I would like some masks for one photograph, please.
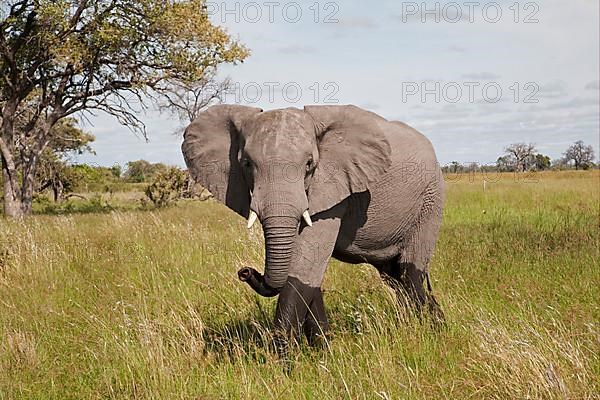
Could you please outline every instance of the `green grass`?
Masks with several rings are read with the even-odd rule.
[[[0,399],[132,399],[444,399],[469,398],[478,399],[600,399],[600,337],[599,172],[542,173],[528,177],[511,175],[489,176],[485,193],[481,176],[447,176],[447,203],[441,237],[431,267],[434,290],[447,316],[447,326],[439,332],[405,315],[373,269],[366,265],[354,266],[332,261],[323,286],[333,334],[325,349],[315,350],[303,344],[295,350],[292,370],[287,374],[269,346],[274,300],[261,298],[236,279],[236,270],[243,265],[262,265],[261,228],[246,231],[244,221],[214,201],[184,203],[162,211],[128,211],[33,217],[21,223],[0,220]]]
[[[102,192],[88,192],[81,194],[73,194],[68,198],[59,202],[55,202],[51,200],[51,196],[47,193],[37,197],[33,204],[33,214],[58,215],[98,213],[107,213],[117,211],[130,211],[145,210],[153,208],[151,203],[143,192],[144,188],[141,184],[127,184],[130,191]]]

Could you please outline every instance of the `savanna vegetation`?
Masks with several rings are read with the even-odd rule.
[[[139,159],[124,166],[103,167],[72,164],[69,155],[92,151],[94,136],[78,128],[78,121],[98,110],[110,114],[124,125],[145,135],[140,111],[152,105],[178,118],[184,126],[208,105],[218,101],[231,82],[217,79],[217,66],[245,61],[250,51],[209,19],[205,1],[120,0],[12,0],[0,2],[0,150],[3,214],[0,220],[0,399],[435,399],[441,398],[510,399],[600,399],[600,209],[600,176],[592,147],[578,140],[558,160],[551,160],[529,143],[511,143],[493,165],[451,163],[446,168],[447,200],[441,237],[431,267],[435,292],[448,321],[441,329],[416,318],[400,306],[372,268],[331,261],[324,288],[332,331],[323,348],[316,349],[299,342],[287,363],[278,358],[271,347],[274,299],[261,298],[235,277],[240,266],[260,267],[264,256],[260,227],[247,231],[245,221],[210,198],[210,194],[194,186],[185,170]]]
[[[260,269],[263,257],[261,227],[246,231],[244,220],[216,202],[183,200],[171,207],[143,211],[128,199],[142,193],[115,195],[124,206],[101,212],[60,215],[37,215],[21,221],[0,219],[0,399],[150,399],[279,399],[433,399],[450,398],[501,399],[600,399],[600,274],[599,231],[600,173],[592,171],[446,175],[447,199],[441,236],[431,267],[434,290],[448,321],[439,331],[405,313],[371,267],[331,262],[324,287],[332,334],[324,348],[316,350],[300,342],[288,371],[270,348],[270,328],[275,300],[260,297],[236,279],[237,268],[248,264]]]
[[[462,164],[457,161],[453,161],[449,164],[442,167],[442,170],[447,173],[500,172],[535,172],[535,171],[581,169],[587,170],[599,167],[594,163],[595,155],[593,146],[585,144],[582,140],[578,140],[571,145],[563,152],[562,156],[553,160],[548,156],[538,152],[535,144],[522,142],[512,143],[504,148],[504,154],[497,158],[495,163],[482,164],[477,162],[466,163]]]

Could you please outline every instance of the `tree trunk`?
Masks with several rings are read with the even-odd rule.
[[[17,170],[13,156],[14,152],[14,127],[13,120],[16,110],[18,102],[13,99],[4,104],[2,111],[2,124],[0,134],[0,158],[2,170],[4,202],[4,216],[8,218],[19,218],[23,216],[21,205],[20,191]]]
[[[23,174],[24,175],[22,185],[19,185],[18,178],[18,172],[12,160],[7,161],[2,155],[2,170],[3,182],[4,204],[4,215],[8,218],[19,218],[31,214],[33,201],[35,177],[35,168],[37,167],[36,158],[33,158]]]
[[[14,161],[12,154],[12,141],[5,139],[1,140],[2,148],[2,169],[4,202],[4,216],[10,218],[19,218],[25,215],[31,214],[33,201],[35,178],[35,173],[37,166],[37,162],[39,155],[45,146],[45,141],[40,147],[35,154],[30,157],[24,169],[20,168],[23,176],[22,185],[19,185],[18,177],[19,173]]]
[[[6,116],[2,121],[2,130],[0,134],[0,152],[2,156],[2,166],[4,182],[4,191],[5,195],[4,206],[6,217],[20,217],[32,213],[32,207],[35,184],[35,179],[38,162],[40,156],[48,144],[50,139],[49,134],[51,129],[65,112],[60,107],[56,109],[45,119],[40,122],[40,126],[30,135],[37,139],[27,158],[19,162],[19,169],[22,174],[22,187],[19,187],[17,168],[13,157],[14,151],[14,137],[15,131],[13,119],[7,116],[14,116],[16,108],[16,101],[6,105],[2,111]]]
[[[18,218],[22,217],[20,190],[17,171],[12,154],[12,142],[9,137],[0,137],[1,154],[0,158],[2,166],[3,191],[4,197],[4,216],[8,218]]]
[[[26,164],[23,170],[23,179],[21,193],[21,208],[24,215],[29,215],[32,211],[32,207],[35,184],[35,178],[39,155],[45,146],[42,144],[33,148],[31,154],[27,157]]]
[[[58,202],[62,201],[63,189],[63,185],[61,181],[59,179],[55,179],[52,184],[52,188],[54,197],[54,202],[58,203]]]
[[[31,175],[24,180],[21,195],[21,208],[23,215],[27,215],[31,214],[32,210],[33,197],[34,191],[34,180]]]
[[[9,173],[4,159],[2,159],[3,195],[4,193],[4,216],[8,218],[19,218],[23,216],[23,214],[21,206],[20,193],[18,189],[18,184],[14,175]]]
[[[48,134],[51,126],[55,123],[55,121],[51,123],[44,121],[41,129],[35,133],[38,138],[36,145],[30,150],[30,154],[26,158],[26,162],[23,169],[23,178],[21,194],[21,209],[23,215],[28,215],[32,213],[32,208],[35,185],[35,178],[39,157],[48,144],[49,140]]]

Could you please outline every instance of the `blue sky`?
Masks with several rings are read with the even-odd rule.
[[[269,109],[317,103],[357,104],[389,118],[407,122],[430,138],[443,165],[451,161],[491,163],[501,154],[504,146],[517,141],[533,142],[542,153],[557,159],[570,143],[580,139],[592,145],[598,155],[600,138],[599,107],[599,0],[542,1],[448,2],[420,2],[381,1],[376,4],[356,1],[209,1],[213,22],[225,27],[253,52],[244,64],[222,68],[221,77],[229,76],[236,84],[225,100]],[[92,118],[84,128],[98,137],[93,147],[97,154],[80,156],[73,161],[104,165],[122,164],[140,158],[183,166],[180,150],[181,138],[172,134],[181,123],[152,109],[143,116],[151,140],[147,143],[109,117],[102,114]]]

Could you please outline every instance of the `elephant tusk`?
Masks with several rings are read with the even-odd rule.
[[[308,210],[304,210],[306,211],[302,214],[302,216],[304,220],[308,226],[312,227],[312,221],[310,217],[309,211]]]
[[[248,220],[247,228],[250,229],[253,225],[255,222],[257,218],[257,214],[254,211],[250,210],[250,214]]]

